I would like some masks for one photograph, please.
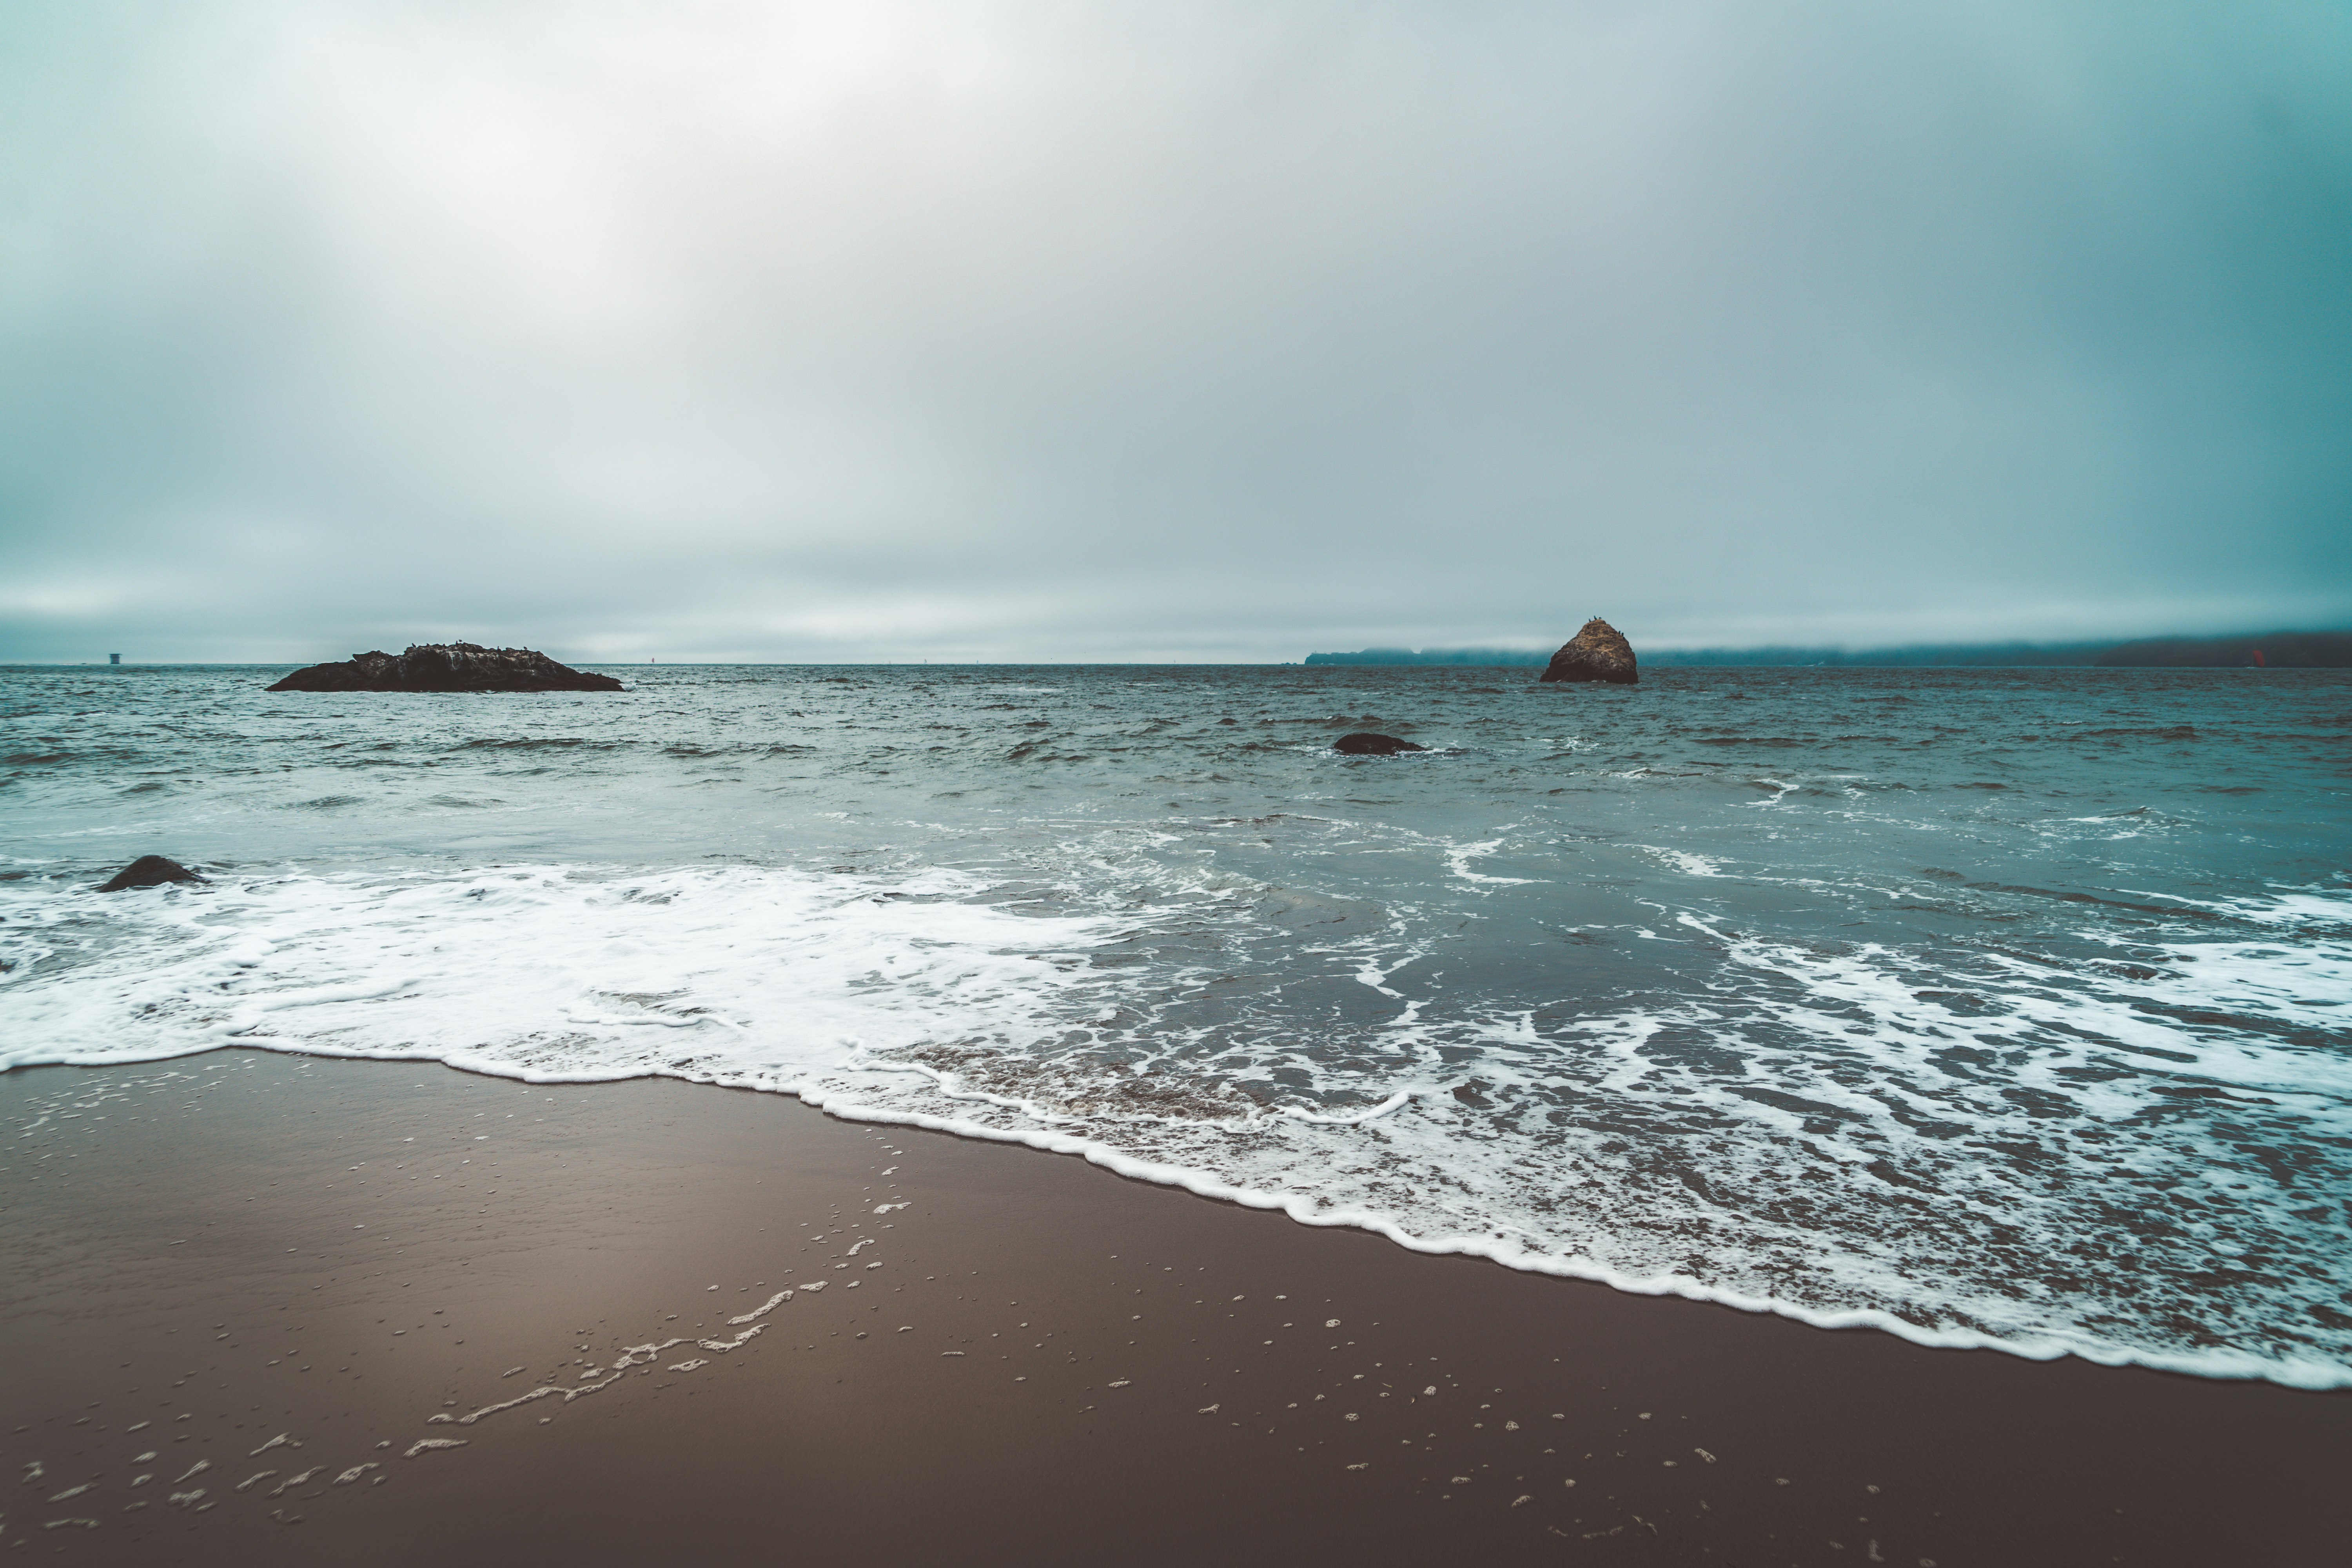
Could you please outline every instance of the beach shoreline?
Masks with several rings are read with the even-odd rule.
[[[396,1562],[450,1549],[527,1563],[754,1553],[782,1543],[853,1561],[1267,1561],[1461,1555],[1693,1563],[2323,1563],[2352,1527],[2336,1479],[2352,1447],[2352,1396],[1949,1350],[1439,1257],[1129,1180],[1023,1148],[830,1119],[789,1099],[656,1080],[535,1086],[419,1064],[320,1059],[233,1048],[166,1064],[17,1069],[0,1081],[11,1137],[0,1255],[20,1344],[5,1402],[12,1477],[0,1540],[89,1563]]]

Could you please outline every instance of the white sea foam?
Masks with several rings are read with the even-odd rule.
[[[2301,1214],[2352,1131],[2352,1070],[2341,1051],[2352,944],[2325,934],[2281,946],[2263,929],[2352,927],[2341,897],[2299,890],[2213,941],[2167,941],[2110,974],[1986,950],[1971,958],[1754,936],[1704,910],[1676,910],[1654,935],[1717,965],[1706,987],[1598,1008],[1444,1006],[1442,990],[1403,994],[1397,974],[1425,945],[1397,921],[1328,920],[1295,899],[1265,905],[1246,884],[1167,873],[1156,905],[1116,913],[1013,914],[985,879],[941,870],[889,879],[731,865],[625,873],[536,866],[430,874],[222,878],[211,887],[106,900],[31,882],[0,884],[0,1066],[152,1060],[234,1044],[371,1058],[428,1059],[541,1083],[655,1075],[792,1092],[835,1113],[1028,1144],[1318,1225],[1362,1226],[1410,1247],[1844,1326],[1874,1325],[1914,1340],[2328,1387],[2352,1385],[2352,1339],[2309,1306],[2352,1284],[2332,1232]],[[1204,1014],[1234,931],[1270,932],[1378,1007],[1339,1041],[1300,1038],[1296,1016],[1259,994]],[[1144,938],[1180,952],[1145,986],[1088,955]],[[2266,1174],[2225,1146],[2249,1125],[2309,1168]],[[593,1392],[611,1380],[532,1391],[457,1419]],[[2147,1204],[2147,1230],[2121,1232],[2109,1210]],[[2071,1247],[2071,1294],[2038,1280]],[[2226,1297],[2196,1282],[2245,1258]],[[2186,1302],[2202,1316],[2195,1339],[2177,1327]],[[721,1353],[761,1331],[697,1343]]]
[[[621,877],[536,867],[457,876],[274,878],[226,883],[194,897],[108,900],[0,891],[17,964],[0,993],[0,1068],[54,1061],[87,1065],[162,1058],[228,1043],[280,1046],[322,1054],[424,1058],[540,1081],[598,1081],[666,1071],[698,1077],[698,1066],[793,1075],[871,1061],[890,1050],[976,1032],[1037,1026],[1037,999],[1067,988],[1070,973],[1045,955],[1109,940],[1107,922],[1021,917],[957,897],[979,890],[972,880],[940,871],[881,888],[861,879],[731,867]]]
[[[1453,875],[1469,882],[1489,886],[1502,887],[1528,885],[1538,879],[1489,875],[1469,869],[1472,860],[1497,854],[1505,841],[1499,837],[1484,842],[1446,845],[1444,851]]]
[[[781,1304],[793,1299],[793,1291],[788,1289],[774,1293],[760,1307],[748,1313],[732,1317],[728,1320],[729,1326],[739,1326],[754,1321],[769,1313]]]
[[[1645,850],[1671,868],[1691,877],[1717,878],[1725,875],[1720,860],[1682,850],[1643,845]]]

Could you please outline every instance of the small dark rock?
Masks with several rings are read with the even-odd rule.
[[[1539,678],[1540,682],[1597,682],[1633,684],[1639,680],[1635,656],[1624,636],[1598,617],[1589,620],[1570,641],[1557,651]]]
[[[1334,750],[1350,755],[1389,755],[1409,752],[1423,752],[1427,748],[1402,739],[1374,732],[1353,732],[1341,736],[1334,744]]]
[[[515,648],[493,649],[465,643],[412,646],[398,657],[377,651],[357,654],[350,661],[316,665],[293,672],[268,689],[273,691],[404,691],[444,692],[621,690],[623,683],[612,677],[575,670],[533,650]]]
[[[102,893],[184,882],[203,882],[206,879],[174,861],[160,856],[150,855],[139,858],[100,889]]]

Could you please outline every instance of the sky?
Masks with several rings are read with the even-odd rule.
[[[737,3],[733,0],[16,0],[0,14],[0,660],[310,660],[459,637],[582,660],[1281,660],[1370,646],[1554,646],[1601,614],[1642,647],[1859,646],[2352,626],[2352,9],[2337,1],[1572,0]]]

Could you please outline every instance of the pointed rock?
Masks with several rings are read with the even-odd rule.
[[[1543,682],[1601,682],[1623,684],[1638,683],[1638,672],[1634,653],[1623,635],[1598,617],[1589,620],[1572,639],[1557,651],[1538,679]]]

